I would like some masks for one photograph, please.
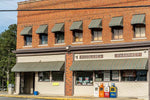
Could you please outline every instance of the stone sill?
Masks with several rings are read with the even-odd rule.
[[[111,40],[111,42],[120,41],[124,41],[124,39],[120,39],[116,40]]]
[[[142,40],[140,39],[144,40],[142,39],[148,39],[145,37],[141,38],[132,38],[132,40]]]
[[[22,46],[25,48],[29,48],[33,46],[31,45],[27,46]]]
[[[91,41],[91,43],[97,43],[102,42],[104,41]]]
[[[74,42],[71,44],[82,44],[84,42]]]
[[[65,43],[57,43],[59,44],[54,44],[55,46],[60,45],[65,45]]]

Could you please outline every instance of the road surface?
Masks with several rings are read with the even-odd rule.
[[[0,97],[0,100],[46,100],[44,99],[30,99],[26,98],[28,99],[24,98],[17,98],[5,97]]]

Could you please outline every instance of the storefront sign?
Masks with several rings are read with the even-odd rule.
[[[99,58],[103,58],[103,55],[79,55],[81,56],[76,56],[76,59],[92,59]]]
[[[95,53],[81,54],[75,54],[75,58],[73,59],[78,60],[98,60],[113,59],[123,59],[138,58],[148,58],[148,51],[146,50],[142,50],[144,51],[135,51],[121,52],[116,52],[102,53]]]
[[[128,70],[130,71],[123,71],[123,77],[136,77],[136,71],[132,71]]]
[[[142,56],[142,53],[118,53],[120,54],[115,54],[116,59],[118,56],[119,58],[122,57],[138,57]]]

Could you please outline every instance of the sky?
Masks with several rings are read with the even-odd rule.
[[[16,24],[17,22],[17,12],[0,12],[0,33],[4,31],[4,30],[8,28],[8,26],[12,24]],[[26,0],[0,0],[0,10],[16,10],[18,6],[17,7],[17,2],[24,1]]]

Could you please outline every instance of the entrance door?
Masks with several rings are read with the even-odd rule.
[[[21,78],[20,82],[21,80],[20,85],[20,93],[23,94],[33,94],[34,88],[34,78],[35,80],[34,76],[35,78],[34,73],[21,73]]]

